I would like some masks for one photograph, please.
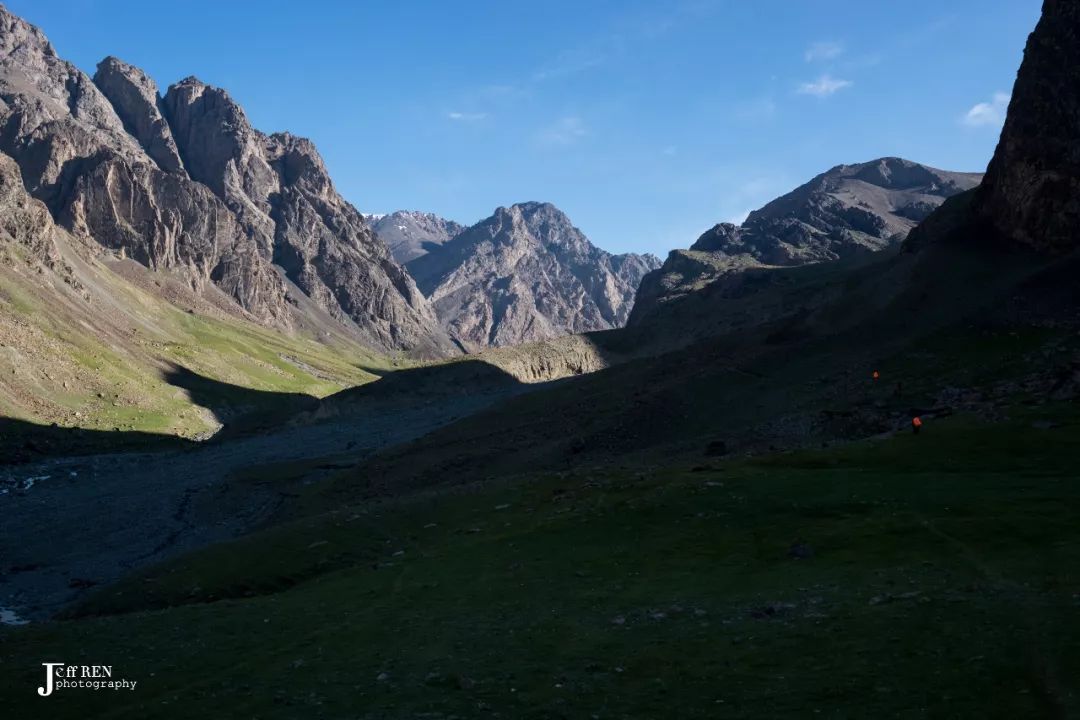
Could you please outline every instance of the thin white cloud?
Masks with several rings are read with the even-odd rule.
[[[540,132],[538,138],[541,143],[547,145],[570,145],[589,133],[582,119],[576,116],[565,116]]]
[[[996,92],[990,101],[977,103],[961,118],[961,123],[969,127],[1001,126],[1004,122],[1010,98],[1008,93]]]
[[[844,53],[844,47],[840,43],[829,41],[822,41],[811,44],[805,52],[803,57],[807,63],[834,59]]]
[[[452,111],[447,113],[447,117],[448,119],[460,122],[475,122],[486,119],[489,114],[482,112],[464,112]]]
[[[849,87],[853,84],[851,81],[834,78],[828,74],[824,74],[814,81],[802,83],[797,90],[798,93],[822,98],[830,96],[842,89]]]
[[[676,155],[678,151],[677,146],[673,145],[668,145],[663,148],[661,152],[665,156],[671,157]]]

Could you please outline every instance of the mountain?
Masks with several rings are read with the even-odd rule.
[[[663,302],[706,285],[725,273],[750,267],[801,265],[854,257],[898,245],[914,227],[948,198],[977,186],[982,174],[943,171],[899,158],[890,157],[859,164],[837,166],[750,214],[742,225],[719,223],[698,238],[688,251],[673,250],[660,270],[644,278],[636,303],[633,322]]]
[[[405,264],[427,253],[433,248],[445,243],[464,230],[464,226],[431,213],[408,211],[398,211],[388,214],[375,216],[371,215],[365,217],[376,234],[387,246],[396,261]]]
[[[308,322],[299,294],[343,324],[360,340],[378,350],[406,350],[430,357],[454,351],[428,303],[353,207],[338,194],[313,143],[285,133],[268,136],[252,128],[241,108],[226,92],[190,77],[170,87],[163,98],[152,80],[140,70],[110,56],[101,62],[93,79],[59,56],[41,31],[0,7],[0,152],[16,161],[29,195],[44,203],[56,224],[80,239],[89,252],[120,254],[154,270],[179,273],[197,293],[215,285],[260,324],[288,331]]]
[[[548,203],[529,202],[498,208],[494,214],[406,265],[420,288],[433,304],[442,326],[470,352],[490,346],[503,346],[622,326],[627,321],[637,285],[645,274],[660,265],[655,256],[630,254],[613,255],[594,246],[559,209]]]
[[[1080,62],[1080,4],[1066,0],[1045,0],[1041,19],[1028,40],[999,142],[980,187],[950,202],[910,236],[907,249],[914,250],[934,242],[951,241],[995,242],[1057,256],[1075,250],[1080,242],[1080,95],[1077,91]]]

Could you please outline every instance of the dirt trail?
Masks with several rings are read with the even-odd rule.
[[[284,429],[266,435],[204,445],[193,449],[158,453],[121,453],[49,460],[27,465],[0,467],[0,608],[13,617],[36,622],[47,618],[91,588],[109,583],[134,569],[192,549],[240,535],[268,516],[278,504],[277,492],[254,490],[242,509],[226,517],[202,517],[191,509],[200,494],[213,490],[233,472],[255,465],[310,459],[346,453],[360,455],[416,438],[465,415],[473,414],[520,389],[502,388],[454,397],[411,396],[355,409],[347,416],[318,424]]]

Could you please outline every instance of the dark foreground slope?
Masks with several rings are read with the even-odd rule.
[[[523,397],[372,460],[345,491],[391,492],[403,485],[424,485],[509,472],[521,467],[559,469],[592,462],[645,461],[656,455],[701,455],[712,443],[721,443],[727,452],[763,451],[827,443],[905,428],[912,415],[939,405],[938,393],[964,382],[965,372],[994,372],[1002,356],[973,357],[971,363],[953,366],[955,359],[938,353],[926,374],[901,378],[887,372],[883,384],[905,383],[897,395],[873,399],[864,393],[872,370],[909,365],[920,344],[938,335],[963,337],[1024,331],[1030,325],[1022,318],[1051,286],[1068,293],[1067,279],[1044,274],[1045,261],[1026,254],[991,255],[944,248],[918,257],[894,256],[838,279],[827,272],[816,282],[796,283],[792,291],[763,293],[764,310],[749,300],[742,305],[750,315],[773,313],[759,324],[729,330],[676,352],[629,361],[536,395]],[[694,327],[711,327],[708,322],[672,313],[664,319]],[[723,308],[726,300],[721,296],[701,305]],[[821,305],[801,305],[803,296],[812,295]],[[1067,312],[1052,321],[1071,326]]]
[[[139,684],[135,691],[61,692],[49,700],[50,717],[171,718],[207,716],[410,718],[453,717],[801,718],[811,714],[853,717],[1068,717],[1080,710],[1075,568],[1080,558],[1074,466],[1080,458],[1075,407],[1010,410],[1011,421],[990,426],[971,416],[942,420],[926,434],[760,460],[685,466],[581,469],[343,508],[186,558],[101,592],[78,619],[4,631],[0,696],[17,718],[37,714],[41,656],[63,660],[91,654]]]

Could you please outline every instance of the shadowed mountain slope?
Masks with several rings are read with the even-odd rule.
[[[936,242],[1004,243],[1058,256],[1076,251],[1080,245],[1080,48],[1080,4],[1066,0],[1045,0],[1041,20],[1029,37],[1001,136],[982,185],[946,204],[911,235],[906,247],[912,251]]]

